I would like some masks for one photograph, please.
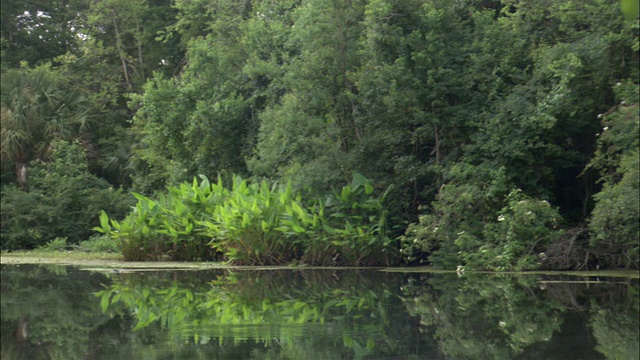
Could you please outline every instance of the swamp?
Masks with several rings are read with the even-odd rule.
[[[78,359],[639,359],[640,177],[640,35],[638,0],[74,0],[2,0],[0,35],[0,145],[1,360]]]

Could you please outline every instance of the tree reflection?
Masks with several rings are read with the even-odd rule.
[[[607,359],[640,359],[640,340],[639,299],[637,286],[628,286],[630,296],[613,301],[606,306],[594,302],[591,310],[592,314],[590,321],[594,336],[597,340],[598,344],[596,348],[599,352],[605,355]]]
[[[70,270],[64,267],[52,266],[24,266],[2,266],[2,294],[0,298],[2,311],[1,323],[2,335],[2,359],[23,359],[27,360],[48,359],[81,359],[89,347],[91,333],[102,323],[109,318],[101,313],[90,291],[97,291],[105,279],[102,275]]]
[[[411,279],[402,289],[403,299],[407,311],[420,319],[420,330],[427,337],[435,339],[446,358],[459,359],[500,359],[579,358],[600,359],[603,353],[609,359],[638,358],[638,283],[632,280],[599,279],[560,277],[550,277],[534,275],[522,276],[505,275],[467,274],[461,277],[454,274],[436,276],[428,275]],[[594,344],[587,325],[590,313],[594,313],[589,322],[598,344]],[[635,306],[620,307],[621,298],[632,302]]]
[[[68,267],[48,266],[8,266],[2,265],[2,359],[370,359],[638,359],[639,330],[638,279],[538,275],[427,273],[419,274],[358,270],[274,270],[162,271],[116,272],[108,276]]]

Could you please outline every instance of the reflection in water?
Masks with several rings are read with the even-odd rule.
[[[402,274],[368,270],[344,270],[176,271],[100,274],[69,267],[17,266],[2,265],[2,359],[414,359],[638,359],[638,279],[468,274]]]
[[[396,322],[405,323],[411,319],[404,311],[395,311],[390,315],[390,309],[396,309],[402,304],[392,290],[398,288],[400,277],[380,272],[349,271],[258,271],[189,273],[174,273],[171,277],[160,274],[140,273],[119,277],[109,289],[99,293],[104,309],[114,310],[135,309],[138,330],[155,323],[166,329],[170,338],[192,341],[199,344],[210,344],[213,338],[217,342],[233,343],[240,351],[246,349],[248,339],[264,352],[255,357],[298,358],[303,351],[304,357],[311,359],[336,359],[391,355],[398,352],[397,345],[387,334],[397,330]]]
[[[97,325],[106,321],[108,316],[101,313],[92,292],[100,290],[105,279],[103,275],[74,271],[65,267],[51,266],[3,266],[1,276],[1,359],[78,359],[91,352],[91,338],[95,332]]]

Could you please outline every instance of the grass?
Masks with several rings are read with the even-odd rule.
[[[47,243],[33,250],[20,250],[9,252],[4,250],[0,253],[3,259],[3,264],[12,261],[4,258],[23,259],[19,261],[24,263],[26,258],[31,258],[44,260],[37,262],[42,262],[46,259],[83,260],[123,260],[123,256],[114,242],[106,236],[93,237],[76,245],[69,245],[66,238],[56,238]],[[18,262],[18,260],[13,260],[13,262]]]
[[[81,250],[49,250],[38,249],[34,250],[23,250],[8,252],[3,250],[0,254],[1,258],[41,258],[60,259],[93,260],[122,260],[122,254],[118,253],[103,251],[90,252]]]

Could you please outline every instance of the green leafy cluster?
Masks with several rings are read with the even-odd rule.
[[[550,205],[548,201],[535,199],[525,195],[519,188],[501,196],[504,190],[504,184],[495,183],[481,188],[467,185],[451,186],[441,190],[437,205],[439,210],[434,216],[422,215],[420,223],[411,225],[405,235],[401,237],[403,254],[408,261],[415,261],[415,253],[431,253],[427,261],[440,268],[454,268],[461,266],[475,269],[501,271],[530,270],[538,268],[545,259],[544,248],[564,233],[560,228],[562,218],[557,210]],[[478,219],[477,211],[496,216]],[[500,210],[486,210],[486,208],[501,206]]]
[[[469,267],[500,271],[523,270],[530,270],[537,269],[545,259],[544,249],[553,241],[563,234],[560,229],[561,215],[547,201],[534,199],[525,195],[519,190],[513,190],[505,199],[505,206],[500,212],[496,220],[486,223],[483,232],[483,241],[478,248],[463,254],[463,260]],[[458,239],[455,244],[464,243],[464,239]]]
[[[124,216],[131,202],[128,196],[120,190],[115,190],[104,180],[89,173],[85,152],[79,143],[70,143],[63,141],[53,143],[51,162],[31,162],[29,175],[29,190],[21,189],[14,185],[6,185],[2,187],[0,235],[3,249],[35,248],[57,238],[66,239],[68,243],[75,244],[87,239],[93,234],[92,228],[98,224],[98,219],[101,209],[110,209],[115,216]]]
[[[225,199],[229,193],[222,185],[220,180],[218,184],[210,184],[209,180],[203,176],[200,184],[194,179],[192,184],[184,183],[177,187],[167,187],[168,193],[159,195],[156,200],[137,193],[132,193],[138,201],[132,211],[121,221],[110,219],[106,212],[102,211],[100,218],[100,227],[93,228],[100,233],[108,234],[117,241],[125,259],[133,261],[150,260],[156,260],[166,257],[177,260],[211,259],[215,254],[207,245],[210,239],[207,235],[203,233],[199,222],[205,219],[208,214],[212,213],[216,205]]]
[[[611,109],[602,120],[603,129],[599,137],[597,152],[587,167],[597,169],[601,174],[602,190],[594,196],[596,202],[589,225],[592,234],[590,250],[603,266],[616,267],[637,267],[640,262],[640,195],[640,168],[639,141],[640,117],[638,111],[638,85],[628,82],[616,84],[615,89],[619,104]]]
[[[384,196],[377,198],[373,196],[374,187],[362,175],[355,173],[352,183],[324,200],[316,199],[307,204],[303,203],[301,194],[293,191],[291,185],[270,185],[265,181],[250,184],[239,176],[234,176],[231,189],[224,188],[221,177],[214,185],[203,175],[199,184],[195,178],[191,184],[184,183],[177,187],[167,187],[168,192],[155,200],[134,192],[138,202],[132,212],[121,221],[110,219],[104,211],[100,217],[101,225],[95,229],[119,241],[125,260],[159,259],[168,256],[174,259],[210,259],[220,253],[225,260],[238,264],[258,264],[263,265],[296,262],[318,265],[372,265],[389,264],[395,261],[394,242],[386,236],[386,211],[383,206]]]

